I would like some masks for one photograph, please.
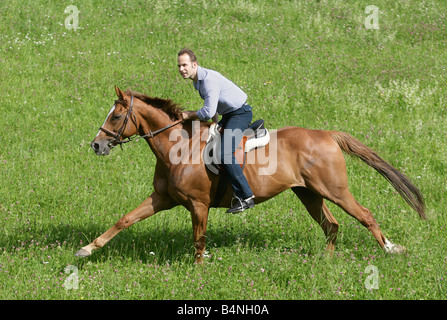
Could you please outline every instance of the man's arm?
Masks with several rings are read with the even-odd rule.
[[[202,98],[204,99],[204,104],[202,108],[197,111],[197,115],[200,120],[205,121],[213,118],[217,112],[217,108],[220,94],[220,90],[221,90],[219,82],[215,79],[210,79],[203,81],[201,90],[202,94]]]
[[[197,115],[197,111],[183,111],[182,114],[183,120],[196,120],[200,118]],[[217,123],[218,121],[218,113],[216,113],[211,119],[213,123]]]

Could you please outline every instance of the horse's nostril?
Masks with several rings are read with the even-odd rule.
[[[91,146],[94,150],[94,151],[98,151],[99,149],[99,144],[97,143],[92,143]]]

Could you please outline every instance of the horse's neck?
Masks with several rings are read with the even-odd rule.
[[[160,162],[168,169],[179,165],[200,163],[201,159],[196,158],[202,156],[201,149],[204,147],[208,137],[209,131],[209,126],[204,125],[202,126],[199,121],[176,126],[166,130],[158,134],[152,138],[147,137],[146,140],[157,159]],[[157,130],[173,123],[163,123],[162,125],[154,126]],[[182,158],[187,156],[187,159]]]
[[[150,147],[157,159],[170,166],[169,153],[171,147],[175,142],[169,140],[170,133],[172,129],[169,129],[165,131],[158,134],[153,137],[147,137],[145,138]],[[142,113],[141,115],[143,120],[141,122],[139,135],[145,135],[154,132],[173,123],[168,117],[163,114],[157,113],[163,111],[153,110],[150,112]]]

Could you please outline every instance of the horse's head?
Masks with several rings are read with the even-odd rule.
[[[115,89],[118,96],[118,100],[116,100],[105,121],[94,140],[92,141],[91,146],[97,155],[108,155],[113,147],[123,142],[123,139],[130,137],[137,133],[137,127],[135,115],[133,113],[133,97],[125,94],[119,88],[115,86]]]

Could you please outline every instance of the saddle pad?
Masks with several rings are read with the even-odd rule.
[[[218,124],[212,124],[209,130],[209,134],[206,145],[203,152],[203,160],[208,170],[214,174],[218,175],[222,170],[220,165],[221,161],[221,136]],[[248,136],[244,135],[238,147],[235,152],[236,159],[242,168],[244,168],[247,153],[257,148],[267,145],[270,139],[268,130],[264,128],[265,133],[258,136],[252,135]]]

